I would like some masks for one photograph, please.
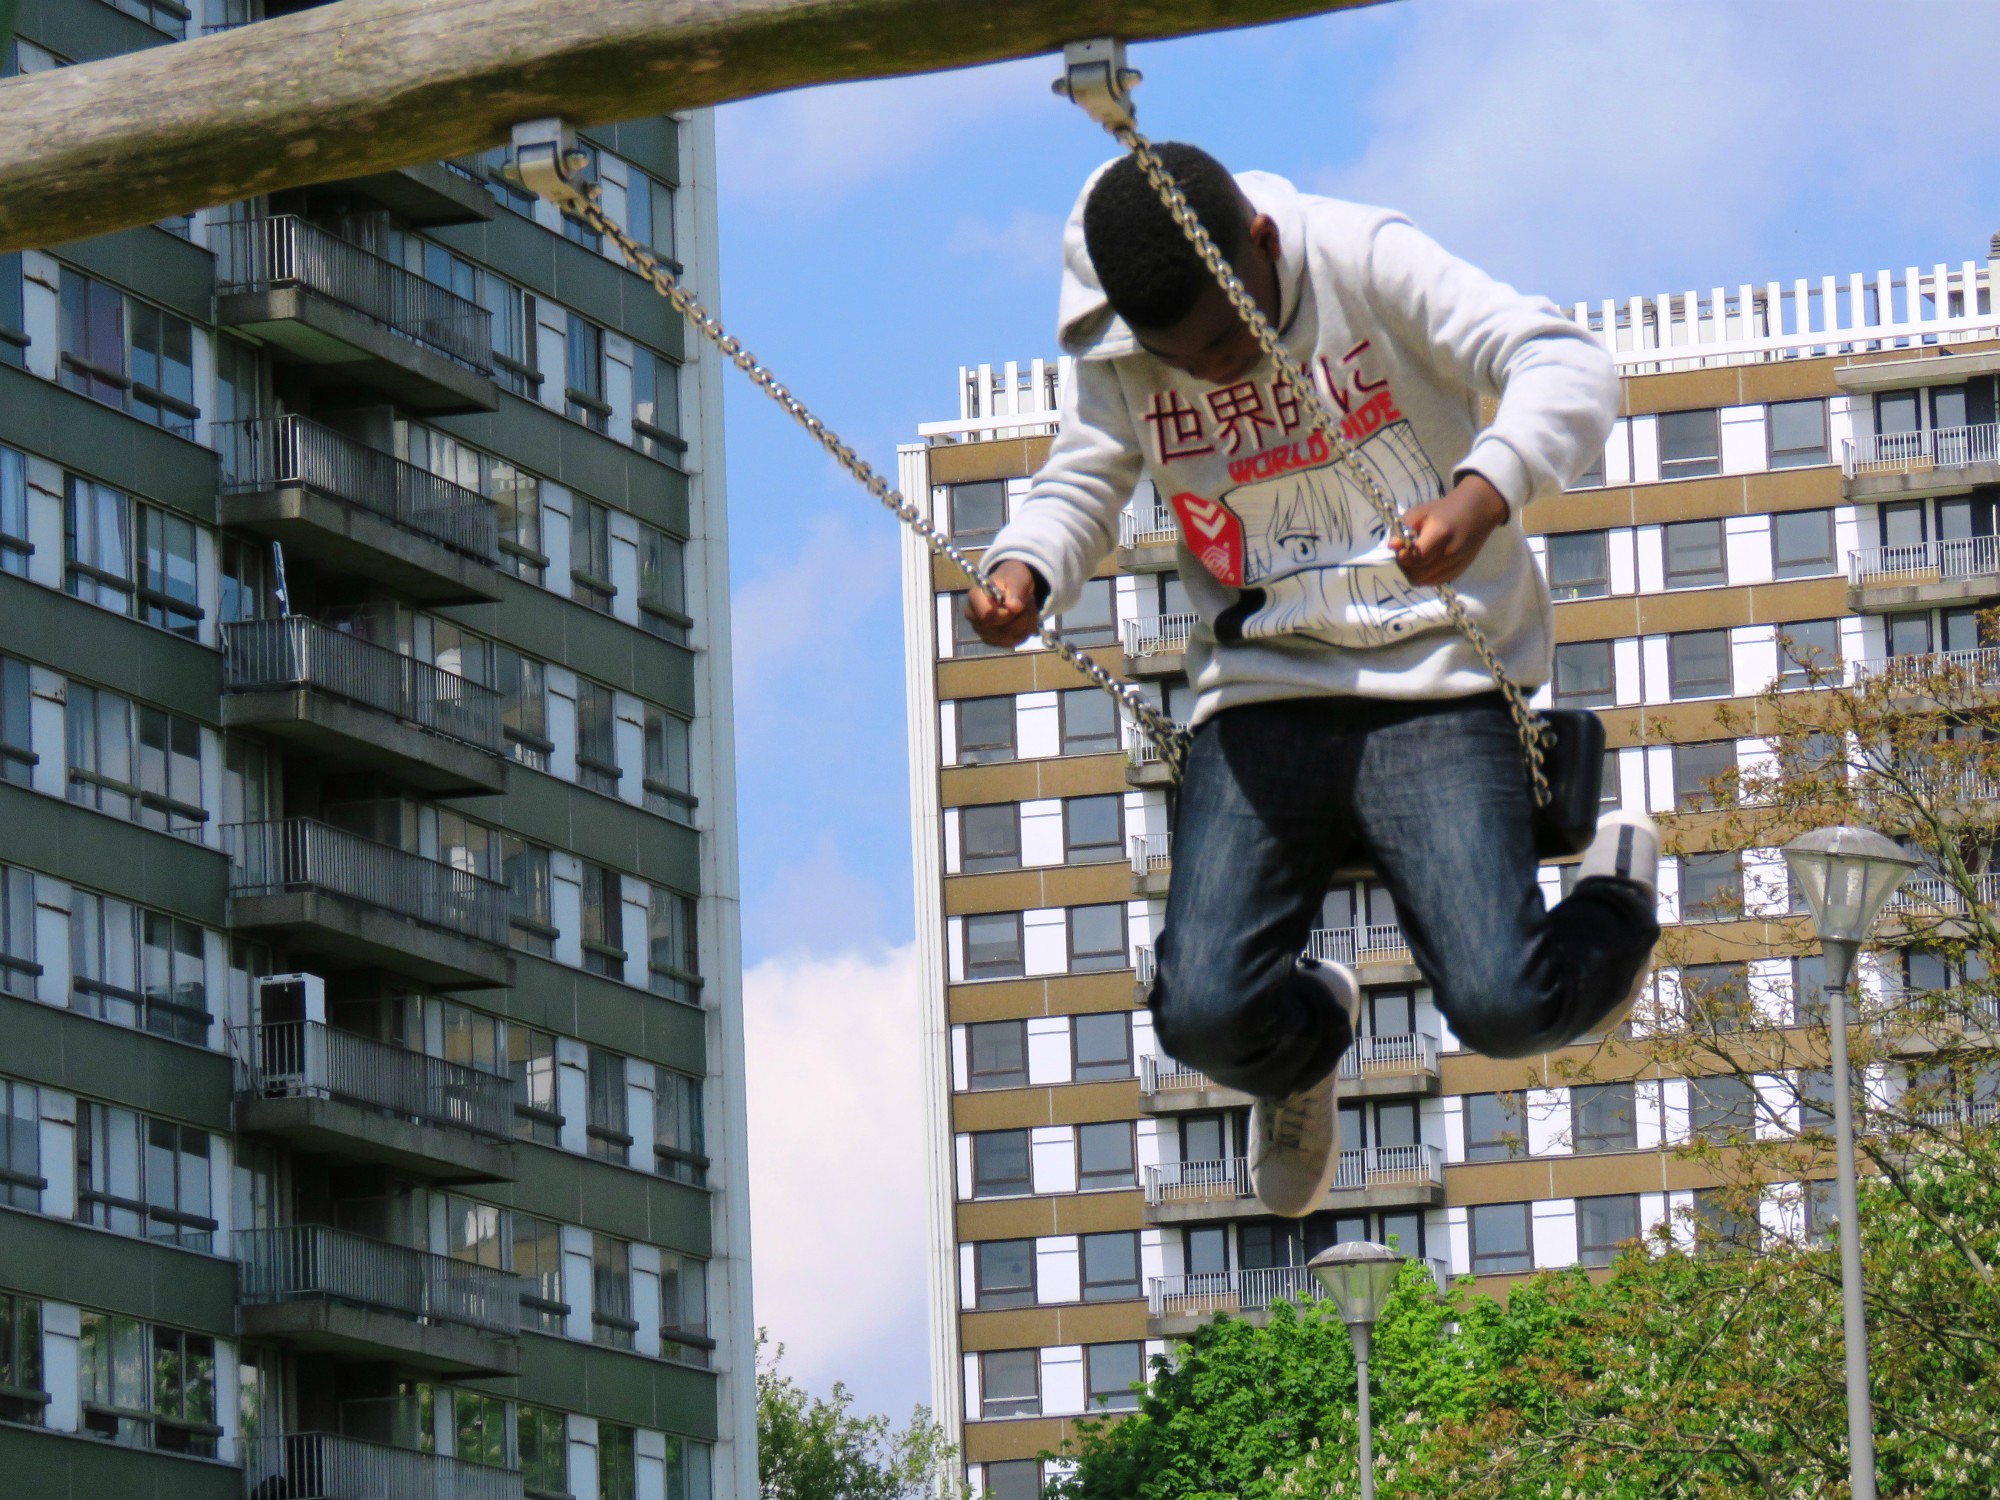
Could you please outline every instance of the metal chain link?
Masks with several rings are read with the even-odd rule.
[[[995,603],[1004,602],[1001,592],[972,559],[883,478],[724,328],[653,254],[607,216],[602,207],[599,184],[580,177],[584,159],[579,155],[563,162],[565,180],[574,198],[555,205],[614,242],[632,269],[651,285],[675,310],[813,437],[820,447],[939,556],[947,558]],[[1182,776],[1189,737],[1185,729],[1152,705],[1138,687],[1124,682],[1062,636],[1045,618],[1036,635],[1040,644],[1117,701],[1145,737],[1154,744],[1175,782]]]
[[[1356,479],[1386,527],[1408,545],[1415,538],[1366,461],[1338,429],[1338,419],[1322,393],[1284,345],[1229,261],[1218,248],[1150,142],[1129,124],[1106,127],[1131,153],[1142,172],[1228,298],[1319,433],[1328,440],[1337,458]],[[1545,770],[1544,725],[1520,688],[1507,674],[1482,629],[1472,620],[1455,588],[1445,582],[1435,587],[1448,619],[1489,672],[1506,701],[1521,743],[1537,806],[1548,806],[1552,795]]]

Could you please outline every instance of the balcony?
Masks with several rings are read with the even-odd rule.
[[[1127,676],[1141,679],[1178,676],[1185,673],[1185,653],[1200,620],[1194,613],[1176,613],[1122,621],[1121,634]]]
[[[247,1338],[283,1338],[299,1347],[371,1358],[388,1358],[423,1369],[460,1374],[512,1375],[519,1372],[520,1280],[503,1272],[322,1225],[296,1225],[238,1231],[234,1251],[240,1267],[240,1331]]]
[[[1173,779],[1170,769],[1151,740],[1132,729],[1132,739],[1127,748],[1126,782],[1134,787],[1164,787],[1172,785]]]
[[[1354,928],[1314,929],[1301,956],[1363,969],[1388,965],[1410,971],[1406,974],[1368,976],[1372,982],[1419,978],[1401,926],[1391,923]],[[1150,945],[1139,945],[1135,954],[1136,983],[1141,993],[1153,981],[1156,963],[1155,949]]]
[[[1884,677],[1898,682],[1920,695],[1939,688],[1988,688],[2000,686],[2000,648],[1979,648],[1959,651],[1914,653],[1854,661],[1849,666],[1850,681],[1857,686]]]
[[[1342,1150],[1337,1176],[1322,1207],[1347,1211],[1440,1206],[1444,1200],[1442,1149],[1421,1144],[1412,1146]],[[1146,1169],[1143,1183],[1148,1224],[1184,1223],[1255,1216],[1264,1212],[1254,1199],[1246,1157],[1159,1164]]]
[[[381,1162],[424,1177],[457,1182],[503,1180],[511,1176],[512,1101],[510,1079],[312,1022],[285,1022],[228,1029],[236,1076],[235,1117],[238,1130],[284,1138],[297,1146],[353,1160]]]
[[[508,764],[503,752],[499,693],[424,662],[303,617],[241,621],[225,626],[223,724],[229,728],[251,728],[281,741],[322,764],[388,771],[406,785],[439,795],[500,793],[505,790]]]
[[[343,388],[364,386],[426,413],[492,411],[498,406],[491,374],[490,314],[474,303],[299,217],[287,215],[216,225],[217,322],[257,338],[280,360],[303,368],[310,385]]]
[[[1843,497],[1852,501],[1875,501],[1949,494],[2000,481],[2000,425],[1984,424],[1859,437],[1842,444]]]
[[[1148,1282],[1148,1335],[1163,1338],[1189,1335],[1218,1314],[1230,1314],[1259,1327],[1268,1322],[1270,1308],[1278,1302],[1305,1303],[1323,1296],[1320,1286],[1304,1264],[1152,1277]],[[1423,1257],[1424,1263],[1442,1293],[1449,1281],[1448,1263],[1441,1257]]]
[[[219,424],[214,432],[221,457],[220,521],[281,542],[291,556],[309,559],[331,572],[367,579],[413,601],[432,603],[490,602],[498,599],[498,513],[492,500],[301,416]]]
[[[1436,1037],[1423,1033],[1360,1036],[1341,1058],[1336,1074],[1343,1082],[1341,1098],[1431,1095],[1441,1092],[1440,1043]],[[1148,1055],[1140,1057],[1140,1108],[1150,1114],[1166,1114],[1249,1107],[1250,1096],[1216,1083],[1204,1074],[1163,1056]]]
[[[294,960],[308,967],[377,967],[444,988],[497,987],[512,983],[512,963],[508,953],[508,890],[497,881],[312,820],[300,818],[224,826],[222,834],[230,858],[229,917],[234,930],[286,938]]]
[[[1133,836],[1131,843],[1132,890],[1136,897],[1163,897],[1167,892],[1171,868],[1171,835],[1167,833]]]
[[[1178,566],[1179,520],[1171,509],[1157,504],[1142,510],[1129,509],[1121,512],[1119,519],[1118,566],[1121,572],[1148,573],[1173,570]]]
[[[259,1436],[241,1440],[246,1496],[251,1500],[421,1500],[524,1500],[522,1473],[328,1433],[313,1432]]]
[[[356,178],[339,179],[321,186],[320,192],[358,191],[414,225],[424,227],[481,222],[493,219],[497,205],[485,185],[484,164],[477,155],[409,166]]]
[[[1848,606],[1859,612],[1890,612],[1941,604],[1966,603],[2000,595],[2000,537],[1986,536],[1856,550],[1849,554]]]

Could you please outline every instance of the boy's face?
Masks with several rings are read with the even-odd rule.
[[[1208,285],[1187,316],[1169,328],[1133,331],[1140,345],[1163,362],[1206,383],[1224,385],[1239,381],[1261,362],[1263,353],[1250,329],[1238,315],[1219,285]],[[1279,316],[1278,262],[1280,247],[1277,227],[1268,214],[1254,217],[1247,234],[1231,261],[1263,315],[1274,324]]]

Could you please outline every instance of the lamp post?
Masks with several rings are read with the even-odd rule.
[[[1387,1246],[1369,1242],[1352,1242],[1331,1247],[1310,1259],[1309,1269],[1335,1304],[1351,1333],[1357,1369],[1360,1482],[1360,1500],[1375,1500],[1369,1381],[1369,1354],[1373,1328],[1403,1266],[1405,1257]]]
[[[1781,851],[1811,913],[1824,954],[1832,1060],[1837,1166],[1837,1196],[1852,1500],[1876,1500],[1876,1472],[1860,1250],[1851,1076],[1847,1040],[1846,993],[1859,946],[1870,935],[1886,902],[1919,861],[1881,834],[1864,828],[1844,825],[1807,832],[1789,843]]]

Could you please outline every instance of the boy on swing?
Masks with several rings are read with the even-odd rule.
[[[1360,1025],[1359,983],[1347,967],[1299,957],[1335,870],[1364,848],[1393,896],[1414,958],[1457,1039],[1493,1057],[1528,1056],[1616,1024],[1637,998],[1656,940],[1657,833],[1644,813],[1607,813],[1567,899],[1547,910],[1538,883],[1531,788],[1517,731],[1492,678],[1427,586],[1452,581],[1513,681],[1530,691],[1549,680],[1553,609],[1519,521],[1527,502],[1560,490],[1606,442],[1618,393],[1611,361],[1584,330],[1446,253],[1397,214],[1306,194],[1270,173],[1231,174],[1196,147],[1162,145],[1165,164],[1279,336],[1342,418],[1341,431],[1405,518],[1412,543],[1390,536],[1129,156],[1099,170],[1066,228],[1059,339],[1076,361],[1054,446],[1020,512],[988,549],[984,566],[1004,602],[970,590],[967,615],[983,641],[1009,648],[1067,607],[1116,542],[1118,517],[1143,472],[1179,516],[1181,579],[1201,621],[1187,652],[1194,733],[1174,820],[1174,869],[1150,1002],[1160,1042],[1173,1057],[1254,1098],[1248,1156],[1257,1198],[1273,1213],[1302,1217],[1320,1207],[1340,1160],[1334,1070]],[[1480,397],[1499,398],[1492,423],[1478,424]]]

